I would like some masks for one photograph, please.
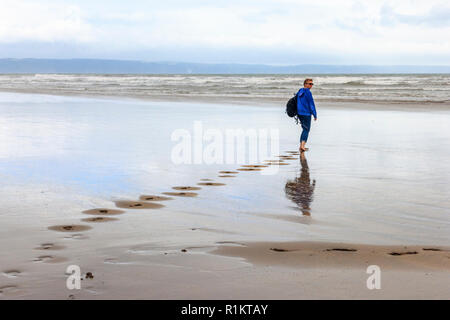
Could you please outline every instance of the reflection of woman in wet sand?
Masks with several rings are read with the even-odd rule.
[[[312,185],[310,180],[309,169],[305,155],[302,152],[300,156],[301,168],[301,173],[300,177],[296,177],[295,180],[288,180],[285,186],[285,192],[287,197],[298,205],[302,212],[306,216],[310,216],[310,203],[312,202],[315,185],[315,180],[313,180]]]

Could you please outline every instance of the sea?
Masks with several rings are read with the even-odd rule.
[[[211,75],[196,75],[192,74],[174,75],[143,75],[123,74],[119,75],[91,74],[0,74],[0,91],[9,92],[38,93],[64,95],[80,95],[119,96],[149,99],[170,97],[235,99],[282,100],[288,98],[303,86],[303,82],[306,77],[313,78],[315,84],[313,88],[314,98],[320,101],[346,101],[369,102],[410,103],[427,103],[450,104],[450,74],[390,74],[328,75],[324,74],[316,75]]]

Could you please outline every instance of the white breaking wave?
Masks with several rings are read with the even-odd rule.
[[[285,100],[303,86],[304,75],[300,76],[292,75],[111,75],[89,74],[2,74],[0,78],[0,91],[47,93],[51,94],[77,94],[111,96],[122,96],[142,98],[161,97],[208,97],[250,99],[276,99]],[[403,102],[434,102],[445,103],[450,102],[450,74],[416,75],[381,75],[319,75],[313,77],[315,83],[313,90],[316,99],[335,101],[380,101]]]

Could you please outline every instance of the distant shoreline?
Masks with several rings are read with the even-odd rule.
[[[58,74],[87,74],[172,74],[450,74],[450,66],[444,65],[347,65],[317,64],[283,65],[227,63],[203,63],[155,61],[157,62],[129,60],[87,59],[46,59],[24,58],[20,59],[10,58],[2,58],[0,62],[0,73],[11,74],[31,74],[35,73]]]

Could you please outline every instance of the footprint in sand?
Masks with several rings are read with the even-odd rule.
[[[389,253],[390,255],[395,256],[410,255],[414,255],[419,253],[415,251],[411,251],[409,252],[393,252]]]
[[[87,218],[81,219],[82,221],[87,222],[96,222],[94,223],[105,222],[117,221],[120,219],[109,217],[90,217],[92,218]]]
[[[115,203],[117,207],[121,208],[140,209],[158,209],[164,207],[164,205],[157,203],[148,202],[132,201],[116,201]]]
[[[283,161],[285,160],[264,160],[263,162],[267,165],[288,165],[290,164]]]
[[[282,160],[291,158],[296,159],[298,159],[292,155],[278,155],[280,156],[276,156],[281,159],[282,159]]]
[[[269,166],[267,165],[243,165],[240,167],[247,168],[264,168]]]
[[[57,225],[55,226],[51,226],[47,228],[50,230],[64,232],[79,232],[88,230],[92,229],[92,227],[85,225]]]
[[[198,185],[209,186],[222,186],[226,184],[222,183],[208,182],[207,182],[201,182],[203,183],[198,183]]]
[[[92,215],[117,215],[125,213],[125,211],[121,210],[114,209],[100,208],[95,208],[97,209],[92,209],[83,211],[82,213]]]
[[[240,171],[262,171],[262,169],[260,168],[240,168],[236,170]]]
[[[235,175],[220,175],[217,177],[223,178],[236,177]]]
[[[199,194],[192,192],[163,192],[163,194],[172,196],[187,197],[195,197]]]
[[[240,172],[234,171],[219,171],[219,173],[224,174],[237,174]]]
[[[271,251],[278,252],[288,252],[293,250],[282,249],[280,248],[270,248]]]
[[[67,261],[68,259],[64,257],[57,257],[49,255],[45,255],[37,257],[32,261],[36,262],[51,263],[59,263]]]
[[[201,188],[200,187],[186,186],[175,186],[177,187],[172,187],[172,189],[177,190],[183,190],[188,191],[197,190],[201,190]]]
[[[327,249],[324,251],[333,251],[348,252],[354,252],[358,251],[356,249],[340,248],[333,248],[331,249]]]
[[[18,270],[5,270],[4,272],[3,270],[3,275],[8,278],[16,278],[22,273]]]
[[[65,247],[60,245],[56,245],[52,243],[43,243],[45,244],[41,244],[40,247],[33,248],[36,250],[60,250],[65,249]]]
[[[204,178],[206,179],[200,179],[200,181],[213,181],[213,179],[208,179]]]
[[[160,201],[173,200],[173,198],[169,197],[153,195],[141,195],[140,198],[140,200],[145,201]]]

